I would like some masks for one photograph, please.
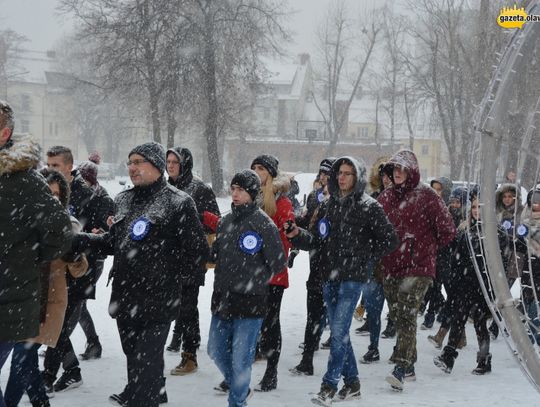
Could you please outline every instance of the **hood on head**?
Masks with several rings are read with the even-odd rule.
[[[337,159],[332,166],[331,172],[329,176],[328,184],[328,188],[330,195],[339,195],[339,186],[337,176],[339,169],[342,164],[347,164],[351,166],[355,169],[356,175],[356,183],[354,189],[354,193],[361,195],[365,192],[366,184],[367,186],[366,175],[366,167],[364,163],[359,159],[354,158],[349,156],[345,156]]]
[[[536,194],[540,195],[540,184],[537,184],[536,187],[533,188],[528,192],[527,197],[527,204],[528,208],[531,208],[532,204],[533,193],[535,196]]]
[[[430,186],[433,187],[433,183],[438,183],[442,185],[442,198],[445,204],[448,205],[449,203],[450,197],[453,187],[453,183],[449,178],[445,177],[434,178],[430,183]]]
[[[37,167],[40,161],[41,151],[39,144],[34,141],[28,136],[12,136],[11,139],[12,142],[8,148],[4,148],[0,150],[0,176],[4,175],[28,170]]]
[[[383,169],[384,171],[394,184],[394,188],[405,189],[407,190],[416,188],[420,181],[420,172],[417,158],[413,152],[409,150],[403,149],[393,155]],[[402,187],[395,186],[393,175],[394,166],[399,165],[405,169],[408,173],[407,179]]]
[[[523,207],[521,203],[521,193],[520,188],[514,184],[509,183],[505,183],[500,185],[496,191],[496,207],[497,213],[505,209],[503,203],[503,197],[505,193],[510,192],[515,196],[514,202],[517,203],[517,210],[519,214]]]
[[[178,159],[180,163],[180,178],[184,178],[192,175],[193,165],[193,157],[191,151],[187,148],[175,147],[167,150],[166,155],[167,157],[169,153],[173,153]]]
[[[383,169],[390,157],[379,157],[372,166],[370,171],[369,180],[369,184],[372,192],[381,192],[384,188],[382,181],[380,170],[382,165]]]

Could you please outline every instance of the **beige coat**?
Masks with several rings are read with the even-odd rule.
[[[40,323],[39,336],[27,340],[30,342],[40,343],[54,348],[58,340],[64,320],[65,313],[67,306],[67,292],[66,273],[68,272],[75,278],[82,277],[87,271],[89,263],[83,254],[80,261],[72,263],[68,263],[60,259],[53,260],[50,265],[49,283],[46,310],[46,317],[44,322]]]

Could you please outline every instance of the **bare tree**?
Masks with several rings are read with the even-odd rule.
[[[355,96],[360,90],[360,85],[372,54],[380,29],[373,20],[370,29],[362,28],[360,36],[354,33],[354,23],[350,16],[345,0],[336,0],[329,7],[327,18],[318,30],[318,46],[321,60],[320,67],[315,69],[317,82],[324,89],[323,93],[324,105],[317,99],[317,95],[313,95],[314,101],[327,126],[327,133],[330,140],[327,154],[332,155],[341,133],[347,132],[349,108]],[[364,43],[364,54],[358,57],[356,61],[351,60],[355,53],[353,48],[357,48],[359,43]],[[354,65],[351,73],[347,75],[347,71],[348,65]],[[351,79],[349,83],[346,83],[348,75]]]
[[[0,97],[5,100],[7,96],[7,88],[8,80],[20,73],[17,66],[16,58],[20,53],[20,48],[23,43],[27,41],[26,37],[19,34],[12,30],[0,30]]]

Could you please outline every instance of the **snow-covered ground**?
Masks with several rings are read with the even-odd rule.
[[[395,340],[380,339],[381,362],[370,365],[359,364],[362,393],[362,400],[339,403],[345,407],[359,404],[367,406],[427,406],[432,407],[485,406],[540,405],[540,396],[526,380],[502,339],[492,342],[493,372],[485,376],[474,376],[470,372],[475,366],[477,346],[473,327],[468,323],[467,328],[468,346],[460,352],[453,372],[449,376],[433,365],[432,360],[439,352],[427,340],[427,336],[436,331],[418,331],[418,361],[416,366],[417,382],[407,383],[402,393],[392,392],[384,379],[393,366],[387,363]],[[314,361],[315,375],[311,377],[292,376],[287,370],[299,363],[301,352],[298,346],[303,340],[306,310],[305,301],[306,293],[305,284],[308,274],[308,257],[304,251],[296,259],[294,268],[290,272],[290,287],[285,292],[282,305],[281,319],[283,338],[283,346],[278,372],[278,389],[268,393],[257,393],[248,401],[251,407],[312,406],[310,394],[318,391],[328,356],[328,351],[322,350],[316,352]],[[121,391],[126,382],[126,365],[114,320],[109,317],[107,309],[111,287],[105,287],[108,275],[103,275],[98,285],[96,301],[88,301],[88,307],[94,319],[103,347],[102,359],[91,361],[80,361],[84,383],[81,387],[57,394],[50,404],[57,407],[98,407],[110,405],[107,399],[110,394]],[[208,271],[205,284],[200,291],[199,303],[202,344],[198,354],[199,370],[194,374],[182,377],[169,375],[169,371],[178,363],[180,358],[178,354],[165,353],[165,372],[170,406],[187,406],[210,407],[227,405],[226,397],[216,394],[212,387],[222,380],[219,372],[206,353],[210,316],[210,302],[213,280],[213,271]],[[357,359],[367,351],[370,338],[357,336],[353,332],[351,336]],[[83,352],[86,338],[78,327],[72,337],[77,354]],[[260,380],[266,364],[259,362],[253,366],[252,386]],[[313,176],[299,175],[302,190],[309,190]],[[105,187],[114,194],[122,188],[115,182],[104,182]],[[5,385],[9,368],[7,363],[2,372],[1,382]],[[222,210],[228,210],[230,204],[227,199],[219,199]],[[108,258],[104,274],[108,272],[112,259]],[[20,405],[30,406],[26,395]],[[353,321],[351,333],[360,323]],[[329,336],[326,330],[323,339]]]

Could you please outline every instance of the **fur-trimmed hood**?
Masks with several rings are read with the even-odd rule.
[[[514,206],[517,202],[517,213],[522,213],[523,207],[521,197],[521,187],[509,183],[505,183],[500,185],[496,192],[496,207],[497,213],[505,212],[514,213]],[[508,192],[512,193],[515,197],[514,204],[509,208],[505,208],[503,204],[503,195]]]
[[[390,157],[379,157],[372,166],[370,172],[369,179],[370,193],[380,193],[384,188],[382,181],[381,175],[381,171],[385,164],[389,161]]]
[[[12,174],[17,172],[26,171],[33,168],[36,168],[40,160],[41,147],[28,136],[12,136],[10,145],[0,150],[0,176]]]
[[[287,174],[280,172],[278,172],[277,177],[273,179],[273,190],[277,197],[281,195],[286,195],[289,190],[291,186],[291,179]]]

